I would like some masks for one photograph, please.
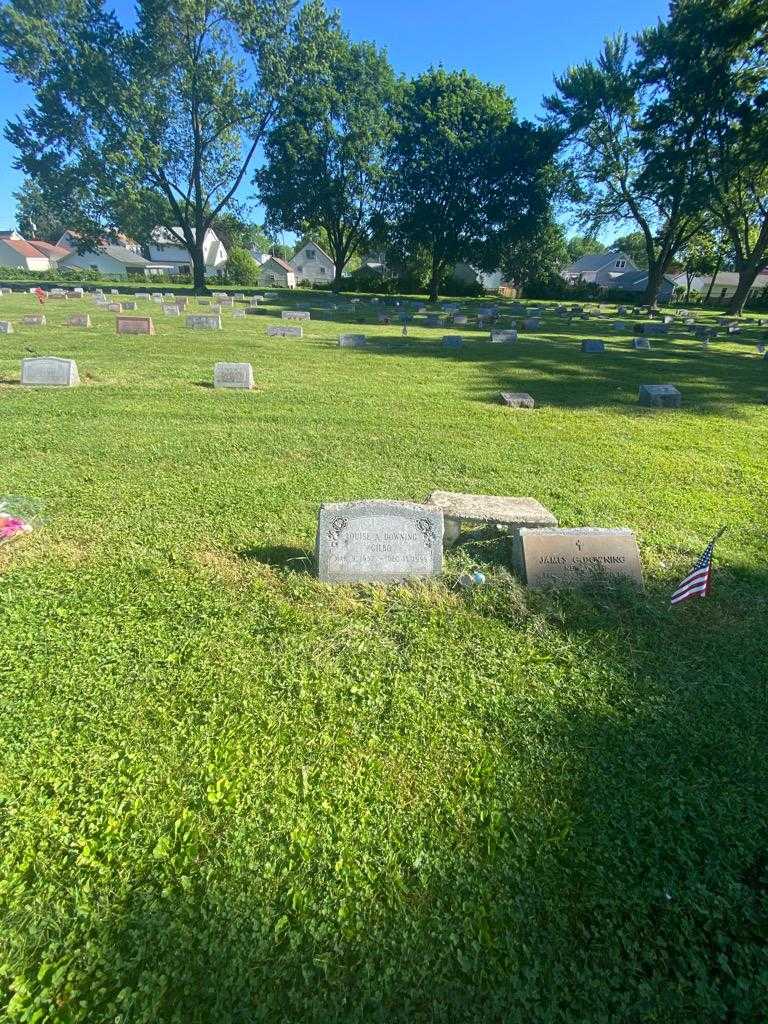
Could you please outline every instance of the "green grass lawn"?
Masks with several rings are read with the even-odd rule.
[[[44,505],[45,528],[0,552],[0,944],[0,1020],[34,1022],[221,1024],[253,1022],[397,1022],[738,1024],[765,1021],[768,1002],[768,726],[766,630],[768,607],[768,363],[754,355],[759,329],[702,347],[679,328],[639,353],[605,321],[568,324],[552,318],[513,345],[489,345],[486,331],[378,325],[367,312],[368,350],[338,349],[337,336],[360,325],[313,318],[302,339],[265,337],[269,315],[224,320],[223,332],[190,331],[151,305],[157,336],[116,336],[113,315],[83,302],[48,302],[46,328],[18,322],[37,305],[30,295],[5,295],[0,310],[16,333],[0,336],[1,492],[36,498]],[[637,532],[648,587],[645,593],[530,593],[513,577],[507,541],[465,544],[447,556],[444,578],[410,586],[331,587],[313,577],[314,530],[320,502],[369,497],[420,500],[436,489],[536,497],[566,525],[628,526]],[[67,390],[26,389],[17,385],[26,348],[76,359],[83,385]],[[669,595],[721,524],[713,597],[669,610]],[[257,384],[253,393],[212,390],[216,360],[251,361]],[[671,382],[684,393],[680,412],[640,409],[637,385]],[[499,390],[530,391],[537,410],[516,412],[497,404]],[[486,572],[488,585],[464,592],[455,580],[473,566]],[[608,340],[606,355],[582,356],[578,343],[589,336]],[[91,329],[61,327],[67,313],[90,311]],[[443,333],[464,334],[463,352],[440,351]],[[318,308],[324,299],[301,293],[283,299],[298,308]]]

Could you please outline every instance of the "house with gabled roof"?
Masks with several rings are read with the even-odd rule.
[[[175,226],[170,229],[159,226],[153,229],[149,249],[150,259],[171,266],[170,274],[192,275],[192,258],[183,240],[184,236],[181,226]],[[209,227],[204,231],[202,248],[206,277],[215,277],[224,271],[229,256],[223,243],[214,230]],[[193,238],[196,232],[192,228]]]
[[[11,267],[33,271],[49,271],[55,268],[60,260],[69,253],[67,249],[43,241],[26,239],[18,232],[14,230],[0,232],[0,266]]]
[[[289,263],[277,256],[270,256],[260,267],[259,282],[261,286],[269,285],[296,289],[296,278],[294,270]]]
[[[605,288],[615,287],[611,282],[625,272],[640,270],[627,253],[617,250],[612,250],[604,253],[585,255],[573,263],[561,269],[560,275],[568,284],[593,283]]]
[[[295,274],[297,283],[326,284],[335,280],[335,266],[331,257],[316,243],[309,241],[293,256],[289,262]]]

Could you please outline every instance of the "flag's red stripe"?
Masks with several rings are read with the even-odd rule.
[[[705,578],[694,583],[691,583],[684,587],[679,588],[672,597],[671,602],[675,603],[686,598],[699,594],[706,595],[709,582],[709,578]]]

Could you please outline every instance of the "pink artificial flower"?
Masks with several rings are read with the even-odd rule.
[[[0,544],[4,541],[9,540],[16,536],[17,534],[31,531],[31,527],[23,519],[6,515],[0,514]]]

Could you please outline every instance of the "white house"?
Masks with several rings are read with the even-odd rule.
[[[621,273],[610,277],[609,283],[600,286],[602,291],[613,290],[641,294],[645,293],[648,286],[649,275],[647,270],[637,269]],[[677,280],[674,276],[664,275],[660,284],[657,298],[664,303],[670,301],[677,286]]]
[[[738,285],[739,275],[734,272],[727,272],[723,271],[715,275],[709,301],[719,301],[731,298],[734,294]],[[768,288],[768,268],[758,274],[748,295],[747,299],[757,297],[764,297]],[[709,291],[712,280],[712,275],[694,276],[690,291],[705,298]],[[678,288],[686,289],[686,277],[683,273],[677,279]]]
[[[296,285],[296,279],[294,271],[290,264],[276,256],[270,256],[261,266],[259,280],[260,286],[270,285],[294,289]]]
[[[560,275],[568,284],[589,283],[594,283],[603,288],[609,288],[618,287],[612,282],[626,272],[640,270],[629,255],[617,250],[607,252],[598,254],[588,254],[571,264],[561,269]]]
[[[485,292],[496,293],[504,286],[508,286],[501,271],[487,273],[479,270],[463,262],[456,265],[452,272],[452,276],[462,283],[469,284],[479,284]]]
[[[255,246],[249,250],[251,256],[257,264],[262,265],[270,258],[270,254],[261,250],[259,247]]]
[[[55,268],[63,256],[67,255],[68,250],[50,243],[34,240],[27,240],[17,231],[12,230],[0,232],[0,266],[11,267],[33,271],[48,271]]]
[[[105,238],[101,239],[102,244],[113,244],[127,249],[142,256],[140,244],[121,232],[117,232],[114,236],[109,239]],[[57,244],[59,247],[63,247],[69,250],[77,249],[81,236],[76,232],[71,229],[65,229]]]
[[[166,228],[158,226],[153,230],[149,247],[150,260],[170,266],[169,274],[192,275],[192,262],[190,254],[183,242],[183,233],[181,227],[173,227],[172,232]],[[223,271],[228,257],[225,247],[212,228],[207,228],[203,238],[203,254],[207,276],[216,276]]]
[[[58,269],[85,269],[110,276],[129,277],[142,277],[173,272],[170,266],[149,261],[139,254],[123,246],[104,244],[95,249],[82,253],[72,250],[58,262]]]
[[[314,242],[308,242],[295,254],[289,262],[295,273],[296,280],[300,283],[320,284],[330,282],[335,279],[335,267],[332,258]]]

